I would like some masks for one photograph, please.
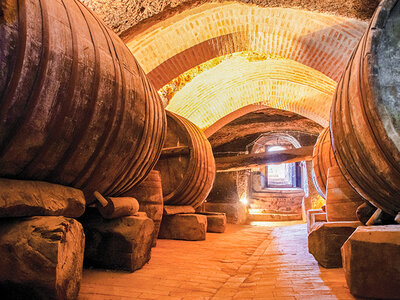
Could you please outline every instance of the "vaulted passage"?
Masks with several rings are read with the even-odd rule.
[[[153,0],[0,0],[0,299],[74,300],[169,299],[292,299],[400,299],[400,0]]]

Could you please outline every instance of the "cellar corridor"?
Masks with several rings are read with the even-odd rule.
[[[157,240],[157,247],[152,249],[152,259],[142,269],[132,273],[117,271],[94,269],[84,269],[79,299],[83,300],[90,299],[237,299],[314,299],[318,300],[333,299],[353,299],[346,285],[343,269],[327,269],[320,267],[311,254],[308,253],[306,224],[299,222],[255,222],[254,225],[238,225],[228,224],[225,234],[208,233],[206,241]]]

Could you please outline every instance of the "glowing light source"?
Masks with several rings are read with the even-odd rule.
[[[248,204],[248,200],[246,196],[245,195],[241,197],[239,201],[243,204],[246,205]]]

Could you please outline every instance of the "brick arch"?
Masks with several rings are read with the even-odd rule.
[[[221,118],[211,125],[204,130],[204,134],[205,134],[207,138],[211,136],[220,129],[229,123],[249,113],[253,112],[267,108],[267,106],[266,105],[258,104],[251,104],[242,107],[232,112]]]
[[[166,108],[190,120],[204,130],[235,111],[249,105],[263,105],[275,108],[287,110],[304,116],[324,126],[328,124],[331,101],[337,83],[320,72],[297,62],[287,59],[272,58],[261,61],[250,61],[242,57],[234,57],[224,61],[212,68],[198,75],[183,87],[180,91],[175,94]]]
[[[279,56],[299,62],[309,67],[317,70],[334,80],[338,80],[352,51],[366,28],[366,22],[343,17],[289,8],[268,8],[229,2],[225,3],[204,4],[198,7],[190,9],[154,25],[135,37],[126,39],[125,41],[157,89],[160,88],[179,75],[197,65],[215,57],[242,51],[251,51]]]

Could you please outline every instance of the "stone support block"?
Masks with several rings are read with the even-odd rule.
[[[378,226],[358,227],[356,231],[350,236],[341,249],[344,269],[347,283],[352,294],[358,297],[368,298],[389,299],[400,299],[400,225],[388,225],[384,226]]]
[[[362,226],[360,222],[350,221],[345,221],[341,222],[333,222],[317,223],[310,232],[308,236],[308,245],[309,251],[314,257],[320,265],[326,268],[338,268],[342,266],[342,261],[340,249],[349,236],[355,231],[358,226]]]
[[[134,216],[128,216],[115,219],[103,219],[97,211],[89,210],[82,218],[81,217],[86,236],[85,261],[85,265],[113,269],[120,269],[132,272],[143,267],[150,259],[151,255],[151,249],[153,238],[154,223],[143,211]]]
[[[39,181],[11,180],[10,179],[0,178],[0,217],[17,217],[40,216],[54,216],[77,217],[81,216],[85,210],[86,201],[82,191],[77,189],[56,184]]]
[[[322,209],[311,209],[307,211],[307,232],[309,233],[314,225],[315,221],[316,221],[315,217],[312,217],[316,214],[324,214],[324,213]],[[319,216],[318,220],[322,218],[323,217]],[[326,213],[325,215],[325,222],[326,220]]]
[[[201,212],[198,214],[205,215],[207,218],[207,232],[219,233],[223,233],[225,231],[226,225],[226,215],[225,213],[207,212]]]
[[[76,299],[78,295],[82,276],[82,269],[85,244],[85,238],[81,224],[77,221],[70,218],[50,216],[39,217],[4,219],[0,219],[0,291],[2,299]]]
[[[164,215],[161,224],[158,238],[166,239],[188,240],[192,241],[205,240],[206,236],[207,226],[207,218],[205,215],[195,214],[176,214],[174,215]]]

